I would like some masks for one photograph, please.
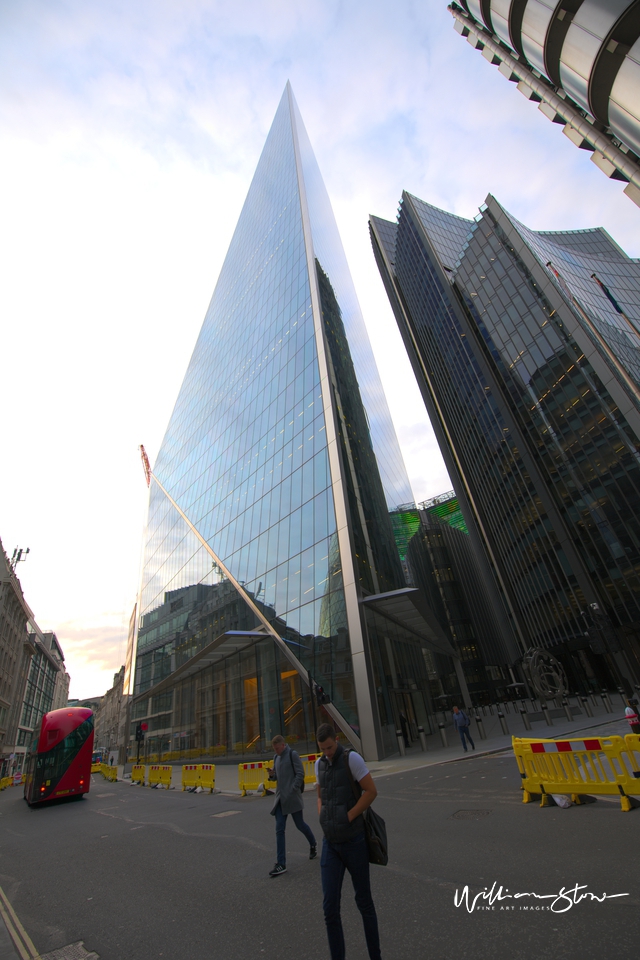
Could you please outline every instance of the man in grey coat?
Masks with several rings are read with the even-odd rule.
[[[304,782],[304,771],[301,759],[296,752],[291,750],[281,735],[277,735],[272,741],[275,757],[273,772],[269,774],[269,779],[277,780],[277,789],[274,803],[271,813],[276,819],[277,860],[269,875],[273,878],[286,872],[286,857],[285,832],[287,817],[291,813],[295,825],[305,836],[310,846],[309,860],[317,857],[317,844],[313,833],[303,818],[303,802],[301,794]]]

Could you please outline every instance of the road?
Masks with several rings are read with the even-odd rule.
[[[288,823],[288,873],[273,880],[267,875],[275,859],[274,823],[268,798],[183,793],[134,787],[127,782],[108,784],[95,774],[90,795],[82,801],[29,810],[15,787],[0,794],[0,885],[41,955],[81,940],[103,960],[195,959],[242,960],[264,956],[274,960],[317,960],[328,956],[321,907],[319,859],[310,863],[305,839]],[[498,754],[378,778],[377,810],[388,822],[390,866],[371,868],[385,960],[488,960],[502,954],[513,960],[599,960],[636,955],[640,930],[640,887],[637,864],[640,809],[622,814],[619,802],[600,799],[596,804],[565,809],[521,803],[519,776],[513,756]],[[578,884],[596,895],[630,894],[603,902],[584,900],[561,913],[545,909],[551,901],[528,898],[496,901],[491,910],[483,898],[471,913],[453,902],[468,884],[471,898],[495,883],[506,892],[551,894]],[[349,882],[345,881],[343,910],[349,960],[367,960],[362,929]],[[305,793],[306,818],[319,836],[314,793]],[[527,911],[520,906],[546,907]]]

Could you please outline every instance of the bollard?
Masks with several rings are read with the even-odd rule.
[[[548,726],[553,726],[553,719],[550,715],[549,709],[547,703],[541,700],[541,707],[543,714],[545,718],[545,721]]]
[[[504,714],[500,708],[497,713],[503,733],[508,736],[509,730]]]
[[[399,751],[401,756],[404,757],[406,754],[404,739],[402,732],[402,730],[396,730],[396,734],[398,745]]]
[[[594,706],[598,706],[598,702],[595,694],[592,690],[590,693],[592,704]]]
[[[478,732],[480,736],[480,739],[485,740],[486,738],[486,734],[484,728],[483,720],[478,711],[476,710],[475,720],[478,728]]]
[[[627,705],[627,700],[626,695],[622,687],[618,686],[617,689],[618,692],[622,701],[623,706],[626,707]]]
[[[601,697],[604,706],[607,713],[611,713],[613,712],[611,704],[608,696],[607,691],[602,691]]]
[[[569,722],[573,722],[573,715],[571,712],[571,707],[569,706],[569,702],[566,697],[562,697],[562,705],[566,717]]]
[[[593,718],[593,711],[590,703],[587,696],[581,696],[580,699],[587,716]]]
[[[445,728],[445,724],[443,722],[439,722],[438,725],[441,737],[443,748],[448,746],[447,740],[447,736]]]
[[[529,715],[525,709],[521,707],[520,714],[522,717],[522,721],[524,725],[525,730],[531,730],[531,720],[529,720]]]
[[[423,726],[418,726],[418,732],[422,751],[425,752],[427,751],[427,745],[425,732]]]
[[[491,704],[489,704],[489,707],[490,715],[493,716],[493,705]]]

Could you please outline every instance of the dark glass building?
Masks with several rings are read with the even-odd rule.
[[[490,196],[473,222],[452,215],[404,193],[397,224],[371,217],[370,226],[375,255],[475,548],[487,558],[521,655],[534,646],[548,650],[562,661],[572,686],[588,687],[638,681],[640,673],[640,262],[629,258],[603,229],[535,233],[516,221]]]
[[[591,159],[608,177],[626,182],[625,193],[640,207],[640,11],[635,0],[460,0],[449,5],[456,30],[526,96],[549,120],[562,126],[564,135],[578,147],[591,153]]]
[[[395,751],[399,705],[410,688],[416,722],[428,725],[432,713],[425,655],[436,649],[452,655],[451,645],[417,589],[406,586],[389,511],[413,499],[328,197],[291,90],[287,85],[265,145],[150,479],[150,497],[139,608],[131,729],[143,718],[149,723],[148,755],[177,757],[268,752],[275,732],[313,749],[314,683],[331,699],[321,707],[369,759]]]

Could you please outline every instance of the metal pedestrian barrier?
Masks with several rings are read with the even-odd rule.
[[[627,735],[624,739],[619,736],[588,739],[555,740],[511,738],[522,781],[523,802],[528,803],[540,796],[540,806],[549,806],[553,802],[550,794],[569,795],[575,804],[589,802],[593,795],[620,795],[622,812],[627,812],[640,804],[632,795],[640,795],[640,735]]]
[[[144,785],[145,781],[145,765],[141,764],[137,764],[132,767],[131,779],[132,783],[139,783]]]
[[[263,795],[269,787],[267,785],[275,782],[268,780],[268,772],[272,763],[262,762],[244,763],[238,765],[238,785],[243,797],[250,790],[258,790],[262,787]]]
[[[148,786],[165,786],[167,790],[171,785],[172,779],[173,767],[170,765],[160,765],[156,764],[149,767]]]

